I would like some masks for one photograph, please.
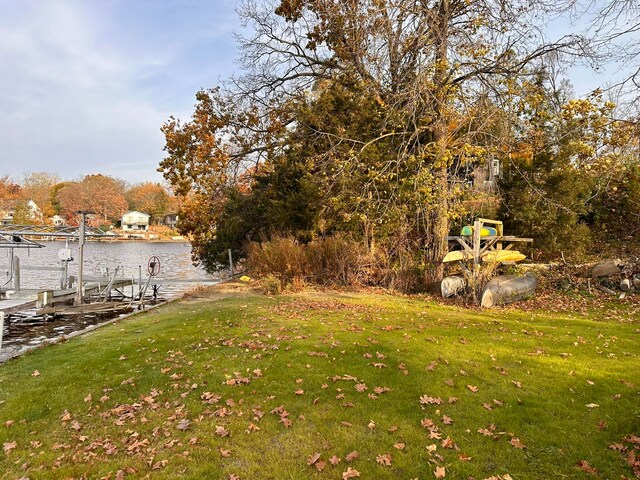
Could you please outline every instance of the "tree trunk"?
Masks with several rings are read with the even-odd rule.
[[[441,0],[438,10],[438,27],[434,29],[437,46],[435,61],[434,84],[434,104],[433,139],[436,149],[436,155],[434,164],[435,184],[435,189],[438,200],[430,216],[427,237],[427,261],[430,265],[426,272],[426,282],[428,287],[433,290],[437,290],[443,277],[444,267],[442,261],[447,252],[447,237],[449,229],[449,220],[448,216],[449,204],[447,114],[448,92],[448,44],[450,13],[450,5],[449,0]]]

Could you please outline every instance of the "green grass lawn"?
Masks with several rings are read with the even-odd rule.
[[[629,314],[612,318],[604,312],[588,315],[530,312],[465,310],[418,299],[389,295],[311,292],[271,298],[256,294],[177,302],[0,365],[0,475],[4,478],[151,478],[328,479],[357,478],[381,479],[476,479],[635,478],[629,455],[640,451],[640,367],[640,321]]]

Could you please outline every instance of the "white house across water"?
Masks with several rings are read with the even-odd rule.
[[[149,225],[150,215],[142,212],[136,211],[128,211],[122,216],[121,225],[123,231],[128,232],[144,232],[148,231]]]

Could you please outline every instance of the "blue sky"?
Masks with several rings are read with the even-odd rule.
[[[0,175],[7,174],[18,180],[27,172],[47,171],[57,173],[64,179],[75,179],[91,173],[104,173],[132,182],[163,180],[156,169],[163,156],[163,137],[159,128],[171,114],[186,120],[192,111],[195,91],[203,87],[210,87],[233,72],[236,49],[231,33],[241,28],[234,10],[237,0],[0,0]],[[581,69],[572,79],[578,94],[583,94],[603,80]]]
[[[202,87],[209,87],[232,72],[236,49],[231,32],[239,28],[235,10],[235,0],[90,0],[0,0],[0,175],[7,174],[18,180],[25,172],[48,171],[69,179],[99,172],[119,177],[131,182],[162,179],[155,170],[162,157],[163,137],[159,129],[171,113],[186,119],[193,107],[195,92]]]

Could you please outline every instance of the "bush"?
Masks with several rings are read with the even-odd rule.
[[[307,282],[325,285],[355,285],[361,283],[362,270],[361,266],[366,253],[363,246],[348,237],[340,235],[318,239],[306,244],[301,244],[292,237],[274,236],[268,241],[250,243],[247,249],[247,267],[253,274],[261,276],[271,275],[279,279],[282,287],[292,284],[299,286]]]
[[[277,295],[281,293],[282,289],[280,280],[273,275],[269,274],[263,278],[261,283],[265,291],[265,294],[270,295]]]
[[[282,287],[291,282],[296,277],[304,278],[307,268],[306,263],[305,247],[292,237],[274,236],[269,241],[257,242],[251,242],[247,248],[247,269],[256,275],[263,276],[271,274],[279,279]]]
[[[362,266],[366,253],[363,245],[342,234],[337,234],[333,236],[315,240],[306,245],[307,270],[308,274],[307,278],[315,283],[330,285],[353,285],[362,283]]]

